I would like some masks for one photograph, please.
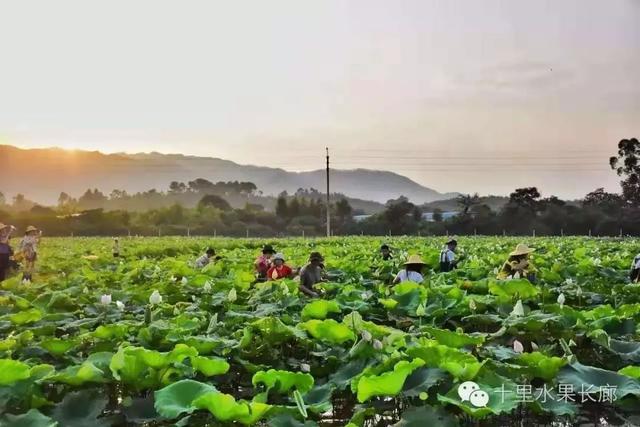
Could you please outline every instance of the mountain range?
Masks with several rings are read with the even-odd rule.
[[[87,188],[96,188],[108,194],[113,188],[133,193],[151,189],[166,190],[171,181],[187,182],[201,177],[213,182],[224,181],[251,181],[266,195],[276,195],[283,191],[291,193],[300,188],[315,188],[324,191],[326,178],[324,169],[302,172],[292,172],[277,168],[243,165],[224,159],[173,154],[148,153],[128,154],[123,153],[109,154],[94,151],[64,150],[59,148],[23,149],[8,145],[0,145],[0,191],[7,195],[20,193],[39,203],[54,204],[62,191],[74,196],[80,196]],[[416,204],[454,198],[456,193],[441,193],[423,186],[408,178],[393,172],[363,169],[345,170],[331,169],[331,191],[351,197],[383,203],[403,195]]]

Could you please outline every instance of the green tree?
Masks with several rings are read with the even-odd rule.
[[[285,219],[289,218],[288,202],[285,194],[280,194],[276,202],[276,207],[275,211],[277,216],[280,218]]]
[[[219,196],[211,194],[202,197],[198,204],[198,209],[201,210],[206,207],[213,207],[219,209],[223,211],[231,211],[232,209],[230,205],[226,200]]]
[[[617,174],[623,178],[621,182],[622,194],[625,201],[635,206],[640,206],[640,141],[635,138],[621,140],[618,144],[618,155],[610,158],[610,166]]]
[[[433,221],[436,222],[442,222],[443,220],[443,213],[441,209],[437,208],[436,207],[433,211]]]
[[[478,193],[472,195],[468,194],[462,194],[457,197],[456,200],[457,203],[460,207],[464,216],[468,215],[471,209],[479,203],[480,199]]]

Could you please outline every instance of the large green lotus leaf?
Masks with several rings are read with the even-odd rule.
[[[9,359],[0,359],[0,385],[9,385],[14,383],[17,381],[26,379],[30,377],[30,366],[22,362]]]
[[[401,394],[406,397],[417,397],[422,393],[427,392],[430,388],[439,383],[447,378],[447,374],[442,370],[435,368],[427,368],[423,367],[413,372],[406,380]]]
[[[547,356],[539,352],[534,352],[532,353],[524,353],[520,355],[515,359],[515,363],[520,365],[527,366],[532,374],[537,377],[550,381],[554,379],[561,368],[567,364],[567,360],[563,358]]]
[[[469,353],[433,342],[423,341],[423,345],[407,349],[407,354],[412,357],[416,358],[420,358],[425,361],[428,367],[436,367],[448,372],[456,378],[465,381],[472,380],[478,374],[484,363],[479,362],[474,356]]]
[[[195,356],[191,357],[191,366],[208,377],[225,374],[229,371],[230,367],[229,363],[225,360],[220,358],[211,358],[199,356]]]
[[[542,412],[550,413],[557,416],[575,416],[580,412],[580,408],[576,403],[571,403],[569,399],[564,400],[555,393],[551,392],[551,397],[548,396],[544,399],[535,397],[544,395],[544,389],[537,389],[532,392],[535,401],[528,404],[536,413],[544,413]]]
[[[467,346],[474,346],[481,345],[485,342],[485,337],[481,335],[479,336],[474,336],[459,332],[458,332],[430,327],[423,327],[421,330],[428,333],[441,344],[444,345],[455,348],[461,348]]]
[[[36,409],[31,409],[26,414],[16,415],[7,414],[0,419],[0,426],[5,427],[54,427],[58,426],[58,422],[44,415]]]
[[[441,427],[454,427],[459,426],[458,420],[441,408],[426,405],[424,406],[409,408],[403,412],[401,420],[397,423],[392,425],[394,427],[422,427],[426,426]]]
[[[304,402],[309,410],[319,414],[325,413],[332,410],[333,406],[331,401],[332,395],[337,386],[329,382],[321,386],[316,386],[304,395]]]
[[[424,365],[424,361],[420,359],[415,359],[410,362],[406,361],[398,362],[394,367],[393,371],[384,373],[380,375],[363,376],[358,380],[357,387],[357,398],[360,403],[365,402],[373,397],[380,396],[395,396],[400,393],[407,377],[416,369]]]
[[[68,393],[60,404],[56,405],[52,413],[52,418],[59,422],[60,426],[69,427],[108,427],[112,425],[112,421],[107,418],[99,418],[106,406],[108,401],[107,397],[95,391],[80,391],[78,392]]]
[[[536,333],[555,326],[557,330],[561,330],[565,328],[562,325],[562,317],[553,314],[538,312],[532,312],[525,316],[521,317],[510,316],[503,324],[512,330],[520,331],[523,330],[530,332]]]
[[[22,325],[36,322],[42,319],[42,312],[34,308],[26,310],[10,315],[9,320],[13,323],[17,325]]]
[[[266,317],[253,322],[244,330],[253,331],[259,331],[260,335],[272,345],[277,345],[298,338],[306,339],[304,333],[286,325],[279,319],[274,317]],[[241,348],[253,347],[255,343],[252,338],[247,340],[242,340],[240,344]]]
[[[265,418],[273,406],[257,402],[249,402],[243,401],[237,402],[233,396],[217,392],[209,392],[196,399],[193,403],[198,409],[207,409],[217,419],[224,422],[229,421],[236,421],[245,425],[252,425]]]
[[[618,355],[622,360],[630,362],[640,362],[640,342],[629,342],[611,339],[609,341],[609,350]]]
[[[339,304],[334,300],[314,300],[306,305],[302,310],[301,315],[303,320],[317,319],[322,320],[326,319],[327,315],[330,313],[340,313],[341,311]]]
[[[253,385],[263,384],[269,389],[273,389],[278,392],[283,393],[287,393],[293,389],[297,390],[303,394],[311,390],[314,384],[314,378],[310,374],[277,370],[272,369],[267,371],[260,371],[255,374],[252,379]]]
[[[364,408],[357,410],[351,418],[349,422],[345,427],[364,427],[367,418],[374,416],[376,413],[375,408],[369,407],[368,408]]]
[[[482,419],[494,415],[498,415],[512,412],[519,405],[517,393],[517,385],[509,379],[498,375],[487,369],[483,369],[475,380],[478,385],[480,390],[485,391],[489,396],[489,401],[486,407],[477,408],[468,401],[462,401],[458,393],[458,388],[460,384],[455,384],[453,388],[445,395],[438,395],[438,401],[456,406],[469,415],[477,419]]]
[[[112,324],[110,325],[101,325],[91,334],[96,338],[106,340],[119,339],[123,339],[126,335],[128,331],[128,326],[121,324]]]
[[[177,344],[171,352],[167,355],[167,359],[168,363],[181,363],[188,357],[194,357],[198,356],[198,352],[196,349],[184,344]]]
[[[617,399],[621,399],[629,395],[640,396],[640,382],[627,376],[615,372],[602,369],[595,367],[582,365],[577,361],[561,369],[556,380],[560,384],[568,384],[573,385],[575,391],[583,391],[591,393],[598,393],[602,388],[609,387],[615,387]]]
[[[510,300],[516,297],[521,299],[525,299],[537,296],[540,292],[539,288],[534,285],[526,279],[515,279],[513,280],[500,281],[492,280],[489,283],[489,292],[502,300]]]
[[[128,402],[125,400],[122,404],[122,411],[127,421],[136,425],[153,423],[158,421],[161,417],[156,410],[154,404],[155,404],[153,395],[149,394],[148,396],[141,398],[133,398]]]
[[[635,379],[640,379],[640,366],[628,366],[618,371],[618,373]]]
[[[50,353],[57,356],[63,355],[76,346],[76,342],[73,340],[66,340],[51,338],[53,339],[48,339],[41,342],[39,345]]]
[[[87,361],[77,366],[70,366],[46,379],[49,382],[57,382],[77,386],[87,383],[98,383],[105,382],[104,372],[89,361]]]
[[[205,336],[190,336],[183,340],[185,344],[196,349],[200,355],[205,355],[215,353],[224,354],[230,350],[233,347],[239,343],[235,340],[232,340],[224,338]]]
[[[143,378],[148,366],[143,360],[141,356],[141,352],[135,348],[125,347],[121,347],[115,355],[112,358],[109,366],[113,376],[116,380],[120,380],[129,384],[139,384],[139,381]]]
[[[199,408],[193,404],[195,400],[204,395],[216,391],[215,386],[188,379],[179,381],[155,392],[155,401],[154,405],[157,412],[164,417],[168,419],[174,419],[185,413],[190,413]]]
[[[300,324],[301,328],[311,334],[314,338],[319,339],[328,343],[340,345],[348,341],[355,341],[356,337],[353,331],[343,324],[339,323],[332,319],[322,320],[313,319]]]

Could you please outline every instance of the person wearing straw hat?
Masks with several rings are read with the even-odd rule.
[[[455,252],[458,244],[455,239],[450,239],[446,244],[445,248],[441,251],[440,256],[440,272],[449,272],[456,268],[457,268],[456,252]]]
[[[13,250],[10,245],[10,238],[13,231],[14,227],[0,223],[0,282],[4,280],[7,276],[11,263],[11,259],[13,255]]]
[[[207,249],[203,255],[196,259],[194,265],[197,269],[201,269],[209,265],[212,259],[218,259],[218,257],[216,257],[216,253],[215,249],[211,248],[207,248]]]
[[[516,247],[509,255],[509,257],[502,267],[497,278],[503,280],[511,278],[528,278],[531,282],[535,282],[536,278],[535,276],[536,270],[530,260],[530,254],[534,252],[536,249],[528,247],[525,243],[519,243]]]
[[[276,253],[273,258],[273,264],[267,273],[268,280],[277,280],[285,278],[291,278],[293,275],[293,271],[286,263],[284,255],[281,253]]]
[[[310,255],[308,264],[302,267],[300,271],[300,279],[299,290],[308,296],[314,297],[318,297],[318,293],[313,290],[314,285],[324,281],[324,257],[318,252],[312,252]]]
[[[19,249],[25,262],[23,277],[23,282],[28,282],[32,281],[32,277],[35,267],[35,263],[37,259],[37,247],[40,241],[41,231],[33,226],[28,226],[25,232],[23,239],[21,240]]]
[[[424,279],[421,272],[425,264],[419,255],[411,255],[408,259],[404,264],[405,268],[399,272],[392,283],[396,284],[408,281],[418,283],[422,283]]]
[[[275,253],[276,252],[272,246],[267,244],[263,247],[261,255],[256,259],[254,263],[254,267],[256,272],[256,277],[258,281],[266,281],[267,277],[267,271],[271,268],[272,262],[272,258]]]

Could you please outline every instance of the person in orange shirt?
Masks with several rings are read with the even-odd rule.
[[[273,265],[268,269],[267,276],[268,280],[276,280],[286,278],[290,278],[293,276],[293,272],[291,268],[285,264],[285,259],[283,253],[277,253],[273,258]]]

